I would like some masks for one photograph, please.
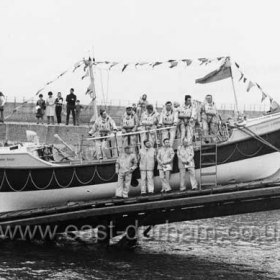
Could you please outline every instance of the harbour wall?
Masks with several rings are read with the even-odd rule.
[[[41,143],[54,144],[58,144],[61,142],[53,135],[57,134],[65,141],[72,146],[78,146],[82,139],[86,138],[89,130],[91,126],[90,121],[93,111],[89,106],[83,106],[85,107],[81,114],[80,120],[81,126],[73,126],[71,118],[69,127],[65,125],[65,116],[66,108],[63,108],[62,125],[56,125],[36,124],[36,120],[34,108],[34,104],[27,103],[2,124],[0,124],[0,142],[10,141],[15,142],[23,142],[27,141],[26,134],[26,130],[35,131],[39,137]],[[125,106],[103,106],[99,105],[97,109],[105,108],[111,117],[116,121],[117,125],[120,125],[122,116],[125,111]],[[5,116],[9,115],[18,106],[22,104],[20,103],[7,102],[4,111]],[[223,119],[233,116],[233,110],[219,110],[220,113]],[[248,111],[244,113],[249,117],[256,117],[261,116],[264,112],[256,111]],[[162,109],[158,108],[159,112]]]
[[[7,122],[23,122],[34,123],[36,122],[35,111],[35,103],[25,103],[18,111],[11,115],[11,117],[7,119]],[[125,111],[125,107],[116,105],[98,105],[98,112],[100,108],[105,108],[109,114],[115,121],[120,126],[121,118]],[[80,124],[89,124],[91,118],[93,114],[93,109],[89,106],[84,105],[83,104],[84,108],[81,112],[80,117]],[[4,112],[5,116],[10,115],[16,107],[22,105],[22,103],[12,102],[6,102]],[[227,119],[228,117],[233,116],[233,110],[225,109],[219,110],[219,111],[223,119]],[[256,110],[243,111],[249,117],[255,117],[260,116],[265,112]],[[67,107],[63,106],[62,122],[65,123],[66,117],[66,108]],[[162,108],[157,108],[159,112]],[[70,115],[70,123],[72,121]],[[44,121],[46,122],[46,116]]]

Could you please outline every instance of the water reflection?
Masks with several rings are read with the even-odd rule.
[[[277,279],[280,274],[280,229],[279,225],[280,211],[275,211],[187,222],[177,224],[165,240],[159,233],[165,231],[158,225],[150,234],[150,238],[140,238],[139,247],[134,251],[122,251],[116,248],[105,249],[87,241],[83,244],[66,239],[60,241],[56,243],[43,243],[9,242],[1,243],[0,266],[0,276],[4,279],[243,279]],[[177,238],[183,232],[184,238]]]

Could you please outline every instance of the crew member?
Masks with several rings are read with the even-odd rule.
[[[115,123],[113,119],[108,115],[104,109],[100,109],[100,117],[98,117],[94,124],[89,132],[89,135],[93,135],[96,137],[107,137],[104,139],[96,140],[96,147],[99,160],[100,159],[102,159],[105,155],[104,151],[107,147],[107,143],[108,137],[112,132],[116,132],[117,128]]]
[[[124,151],[119,157],[116,162],[116,174],[118,174],[118,180],[115,194],[117,198],[127,198],[129,189],[131,183],[132,173],[137,167],[137,160],[135,155],[130,152],[130,148],[131,147],[127,146],[124,149]]]
[[[126,111],[123,117],[122,122],[122,133],[128,133],[135,132],[137,128],[138,124],[138,119],[136,113],[133,111],[131,106],[127,106],[129,107],[126,107]],[[131,146],[129,145],[135,146],[136,144],[136,136],[134,135],[123,136],[123,146],[127,145]]]
[[[156,112],[155,112],[152,104],[148,104],[147,106],[147,110],[142,114],[140,121],[140,130],[144,131],[148,131],[156,128],[158,124],[158,120]],[[150,141],[151,141],[152,147],[154,144],[156,139],[156,133],[154,132],[147,132],[142,134],[141,135],[141,141],[143,144],[143,141],[147,139]]]
[[[138,106],[142,106],[143,103],[146,107],[148,104],[149,104],[147,99],[147,95],[145,94],[143,94],[138,103]]]
[[[174,139],[175,141],[176,128],[178,120],[177,118],[177,114],[172,107],[172,102],[168,101],[165,103],[165,107],[160,116],[159,126],[166,128],[171,127],[170,129],[162,130],[162,132],[161,134],[163,139],[169,138],[170,140],[170,146],[173,147]]]
[[[174,151],[172,147],[170,147],[170,143],[169,139],[164,139],[163,142],[163,147],[160,148],[157,155],[158,166],[159,174],[161,180],[162,188],[161,192],[169,192],[171,191],[170,180],[170,175],[173,165]]]
[[[181,143],[186,136],[188,140],[193,140],[195,122],[196,120],[196,110],[193,104],[192,103],[192,99],[190,95],[185,95],[185,102],[183,106],[179,109],[178,117],[180,121],[181,141]]]
[[[177,116],[177,126],[175,138],[177,139],[181,139],[180,126],[181,120],[178,119],[178,117],[180,109],[180,103],[176,101],[174,101],[173,104],[173,109]]]
[[[152,146],[150,141],[146,140],[145,139],[144,144],[145,147],[141,148],[139,154],[140,162],[139,169],[140,167],[141,181],[141,195],[145,195],[148,190],[149,195],[150,194],[154,193],[154,171],[156,155],[156,151],[155,150]]]
[[[190,181],[192,190],[198,189],[197,188],[197,182],[195,176],[194,151],[192,141],[190,141],[186,138],[183,139],[183,143],[182,145],[178,147],[177,152],[178,161],[178,165],[180,172],[180,191],[185,191],[186,189],[186,172],[188,172],[190,177]]]
[[[204,135],[206,138],[206,142],[210,141],[210,136],[207,140],[207,136],[212,135],[217,136],[218,132],[218,125],[219,121],[218,116],[218,112],[215,104],[213,101],[212,95],[208,94],[207,96],[206,94],[205,102],[202,104],[201,109],[201,113],[202,127]]]

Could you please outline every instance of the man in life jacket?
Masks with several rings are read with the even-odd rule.
[[[212,95],[208,94],[207,96],[206,94],[205,102],[202,104],[201,109],[201,115],[202,127],[204,135],[204,136],[213,135],[217,136],[218,134],[218,126],[219,122],[218,113],[215,103],[213,102]],[[210,141],[210,138],[208,141],[206,137],[206,142]]]
[[[161,134],[163,139],[169,138],[170,140],[170,146],[173,147],[174,139],[175,141],[176,128],[178,121],[178,117],[176,112],[172,107],[172,103],[171,101],[167,101],[165,104],[165,107],[160,115],[160,119],[159,124],[160,127],[165,128],[171,127],[170,129],[162,130]]]
[[[126,198],[128,197],[128,193],[131,183],[132,173],[137,167],[137,160],[135,154],[130,153],[130,147],[126,146],[123,153],[119,156],[116,162],[116,174],[118,174],[118,180],[116,189],[116,193],[115,193],[117,198]]]
[[[159,150],[157,156],[159,175],[162,186],[161,192],[170,192],[171,190],[170,181],[170,177],[173,166],[174,152],[173,148],[171,147],[170,146],[170,142],[168,138],[167,138],[163,140],[163,145]]]
[[[190,95],[185,95],[185,101],[184,105],[180,107],[178,114],[178,117],[180,124],[181,143],[185,137],[190,141],[193,139],[195,123],[197,118],[196,109],[192,102],[192,99]]]
[[[107,147],[108,139],[109,138],[105,136],[109,136],[114,132],[116,133],[117,129],[116,125],[113,119],[108,115],[104,109],[100,109],[100,117],[97,118],[91,129],[89,133],[90,136],[94,135],[96,137],[106,137],[106,138],[98,140],[96,140],[96,146],[98,158],[101,159],[106,155],[104,151]]]
[[[148,132],[149,130],[156,129],[158,124],[158,116],[154,110],[153,105],[149,104],[147,106],[147,110],[141,115],[140,124],[140,128],[138,128],[142,131],[146,131],[145,133],[141,134],[141,140],[142,146],[144,146],[143,144],[144,140],[150,140],[153,147],[156,139],[156,132]]]
[[[154,193],[154,171],[156,155],[156,151],[152,146],[150,142],[151,141],[145,140],[144,143],[145,147],[142,147],[139,152],[139,156],[140,162],[139,166],[141,178],[141,195],[145,195],[148,190],[149,195],[150,194]]]
[[[177,150],[178,163],[178,167],[180,172],[180,191],[185,191],[186,189],[186,173],[188,172],[190,177],[190,181],[192,190],[198,189],[197,188],[197,182],[195,176],[194,151],[192,141],[188,141],[188,139],[184,138],[182,145],[179,146]]]
[[[122,119],[122,132],[123,134],[135,132],[137,128],[138,124],[138,119],[136,113],[133,111],[131,106],[127,106],[129,107],[126,107],[126,111]],[[135,146],[136,144],[136,136],[134,135],[123,136],[123,146]]]

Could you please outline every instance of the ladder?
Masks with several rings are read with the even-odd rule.
[[[204,187],[211,187],[211,190],[212,188],[217,186],[217,147],[216,136],[201,136],[200,157],[200,184],[199,188],[200,190]],[[209,143],[205,143],[206,138],[207,139],[211,139]],[[206,180],[206,177],[211,178],[210,182]],[[207,171],[204,170],[207,168]]]

